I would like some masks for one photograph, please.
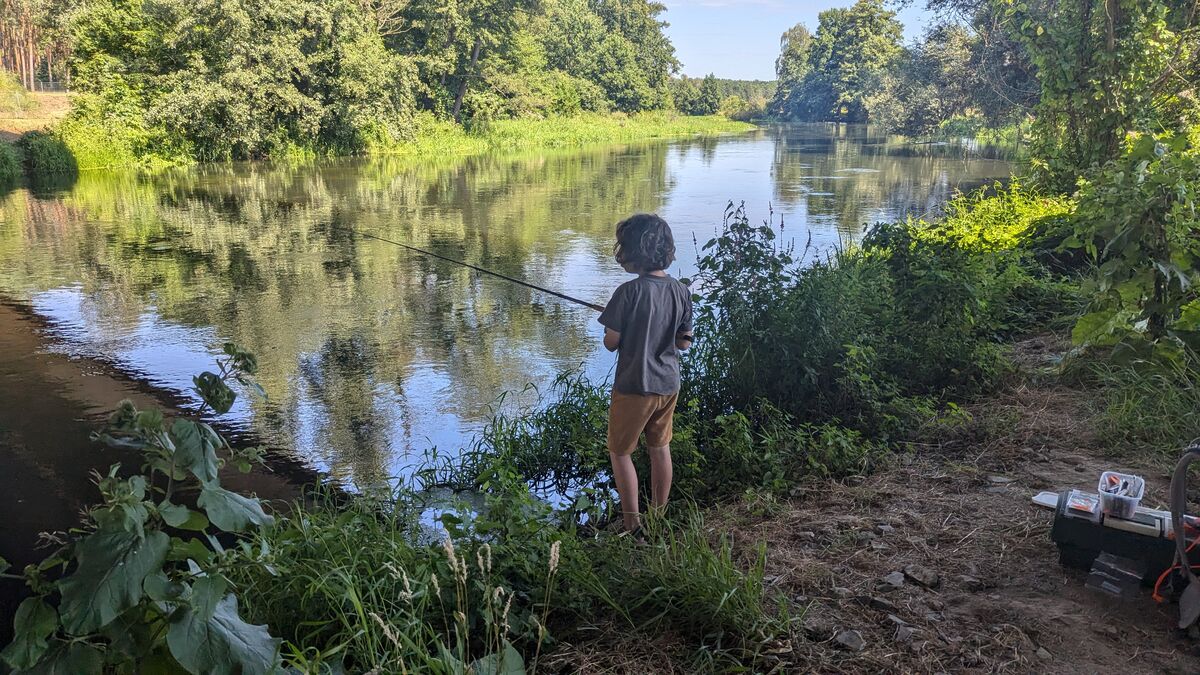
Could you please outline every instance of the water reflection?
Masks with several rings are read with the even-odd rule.
[[[598,331],[591,311],[357,234],[367,231],[602,303],[624,276],[610,259],[612,223],[633,211],[658,211],[674,224],[680,245],[679,275],[692,273],[692,236],[704,241],[714,231],[727,200],[743,200],[762,217],[771,202],[795,233],[812,229],[814,245],[828,247],[860,233],[863,224],[937,209],[954,191],[1008,176],[1009,164],[954,149],[903,145],[856,128],[809,127],[766,130],[740,137],[538,154],[419,162],[386,158],[302,164],[248,164],[202,167],[156,174],[84,173],[74,185],[47,196],[18,190],[0,199],[0,292],[26,303],[50,321],[66,350],[107,358],[163,387],[182,392],[224,340],[235,340],[260,355],[262,385],[274,396],[268,401],[239,400],[238,422],[278,447],[292,448],[319,469],[360,485],[403,472],[415,454],[432,445],[453,452],[477,428],[501,393],[549,382],[555,372],[580,366],[603,377],[613,360],[597,348]]]

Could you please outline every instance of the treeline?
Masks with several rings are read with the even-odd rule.
[[[1135,122],[1146,129],[1171,127],[1185,104],[1154,100],[1155,91],[1183,92],[1194,116],[1196,110],[1195,87],[1200,78],[1200,62],[1196,4],[1189,0],[1155,0],[1128,2],[1031,0],[1015,4],[1006,0],[926,0],[927,11],[942,20],[929,28],[923,38],[910,45],[902,44],[902,26],[881,0],[860,0],[854,6],[821,12],[815,32],[801,23],[784,33],[776,66],[779,84],[769,108],[779,118],[809,121],[871,122],[908,135],[927,135],[955,120],[996,128],[1033,118],[1062,120],[1055,93],[1046,94],[1048,84],[1101,115],[1115,115],[1113,128],[1132,129]],[[1155,73],[1150,81],[1137,79],[1145,72]],[[1167,74],[1164,58],[1176,62]],[[1104,149],[1110,155],[1116,146],[1106,143]],[[1139,107],[1138,96],[1150,95]]]
[[[710,74],[701,79],[684,76],[672,82],[672,99],[677,110],[690,115],[710,115],[719,113],[735,119],[748,120],[764,116],[767,111],[767,105],[776,90],[776,83],[772,81],[722,79]]]
[[[422,113],[477,129],[498,118],[567,115],[585,111],[630,113],[672,108],[672,76],[680,67],[661,18],[665,6],[649,0],[248,0],[34,0],[20,17],[42,30],[38,41],[68,54],[78,99],[75,121],[85,120],[90,133],[136,154],[209,160],[271,156],[298,151],[355,153],[412,139]],[[4,51],[18,44],[5,36]]]

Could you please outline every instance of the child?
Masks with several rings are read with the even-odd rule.
[[[605,326],[604,347],[619,353],[609,415],[608,448],[622,509],[625,532],[635,533],[639,530],[638,479],[631,457],[644,431],[651,463],[652,506],[657,510],[666,506],[672,480],[672,466],[669,445],[672,435],[672,421],[680,386],[679,353],[692,345],[692,303],[689,289],[664,271],[675,259],[675,246],[669,225],[657,215],[637,214],[617,224],[614,258],[628,272],[639,276],[619,286],[598,321]]]

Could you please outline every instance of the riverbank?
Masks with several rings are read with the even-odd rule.
[[[469,130],[451,121],[438,119],[427,113],[418,116],[413,139],[369,145],[367,155],[394,155],[421,158],[468,156],[494,152],[519,152],[584,147],[590,145],[662,139],[676,139],[744,133],[757,127],[720,116],[688,116],[670,112],[647,112],[630,115],[622,114],[582,113],[572,116],[496,120]],[[23,172],[40,176],[111,168],[185,166],[196,162],[185,154],[171,154],[147,145],[133,130],[90,118],[67,115],[53,126],[21,133],[13,146],[0,147],[0,179],[19,176]],[[265,159],[314,158],[328,154],[320,148],[291,147],[284,156]]]
[[[1200,665],[1200,645],[1175,631],[1176,605],[1156,605],[1145,590],[1136,601],[1114,605],[1106,595],[1085,588],[1086,572],[1062,567],[1049,532],[1053,514],[1029,503],[1039,491],[1091,490],[1103,470],[1129,471],[1148,478],[1147,506],[1166,509],[1171,460],[1121,451],[1097,432],[1103,427],[1104,393],[1063,375],[1055,367],[1070,349],[1070,341],[1053,334],[1019,340],[1008,351],[1016,369],[996,391],[964,406],[965,422],[951,433],[906,449],[869,474],[834,480],[803,478],[783,498],[754,492],[708,511],[705,529],[712,542],[728,535],[740,570],[750,573],[765,543],[764,593],[792,606],[793,627],[787,641],[766,648],[758,671],[832,673],[903,672],[1108,672],[1117,667],[1132,672],[1192,674]],[[565,636],[549,659],[559,670],[584,673],[640,672],[686,673],[695,646],[678,634],[633,632],[621,624],[600,622]],[[884,578],[909,571],[899,582]],[[921,499],[912,499],[914,486],[920,486]]]

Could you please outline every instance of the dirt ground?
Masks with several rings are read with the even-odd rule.
[[[1107,468],[1129,471],[1148,478],[1146,505],[1165,509],[1172,461],[1134,461],[1106,456],[1089,421],[1088,395],[1040,373],[1062,348],[1053,338],[1041,338],[1016,346],[1022,373],[997,396],[968,408],[973,420],[961,431],[896,459],[893,466],[865,478],[801,486],[790,501],[742,504],[708,516],[714,532],[731,532],[740,551],[752,551],[759,541],[768,542],[768,590],[790,597],[807,609],[791,641],[774,650],[774,672],[871,673],[887,672],[1102,673],[1200,673],[1200,642],[1177,631],[1175,605],[1157,606],[1145,588],[1140,599],[1124,603],[1084,588],[1086,572],[1062,568],[1049,534],[1053,514],[1029,503],[1034,493],[1075,488],[1094,490],[1098,475]],[[577,655],[590,672],[680,672],[653,644],[604,657],[579,644]],[[847,631],[856,631],[863,641],[857,650],[838,643]]]
[[[36,104],[31,108],[16,114],[0,113],[0,141],[12,141],[27,131],[46,128],[63,118],[71,110],[70,94],[62,92],[36,92],[30,94]]]

